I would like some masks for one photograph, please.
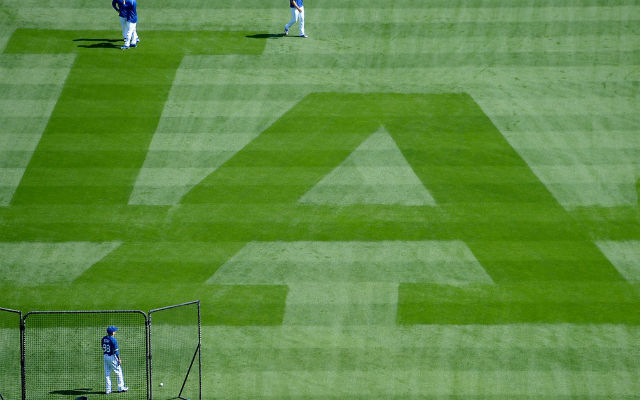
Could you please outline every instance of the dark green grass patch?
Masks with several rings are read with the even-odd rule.
[[[187,54],[260,54],[264,50],[265,40],[252,40],[248,37],[252,32],[220,31],[139,31],[141,39],[139,47],[128,52],[121,52],[120,47],[124,44],[119,34],[115,30],[102,31],[29,29],[17,29],[6,46],[5,53],[64,53],[79,52],[91,54],[116,52],[120,56],[132,57],[147,53],[162,54],[168,57]],[[161,56],[158,60],[158,64],[162,62]]]
[[[527,284],[476,285],[460,286],[442,286],[426,284],[402,284],[399,289],[399,304],[397,320],[398,324],[489,324],[516,323],[573,323],[582,324],[603,323],[640,325],[640,298],[629,284],[577,283],[565,282],[560,283],[540,282],[532,282]]]

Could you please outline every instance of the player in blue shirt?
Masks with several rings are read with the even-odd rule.
[[[114,326],[107,327],[107,336],[104,336],[101,341],[101,345],[103,353],[106,388],[106,394],[110,394],[112,390],[111,376],[111,372],[115,373],[118,380],[117,384],[119,392],[125,392],[129,389],[124,385],[124,381],[118,345],[115,335],[118,328]]]
[[[138,19],[137,12],[137,0],[122,0],[127,20],[127,32],[124,46],[121,47],[122,50],[127,49],[130,47],[136,47],[139,41],[137,33],[137,23]]]
[[[126,13],[124,7],[123,0],[112,0],[112,6],[118,13],[121,25],[123,37],[123,40],[126,41],[127,31],[127,20]]]
[[[299,20],[299,27],[300,37],[305,38],[309,37],[305,34],[304,27],[304,11],[303,0],[289,0],[290,7],[292,15],[292,19],[285,25],[284,34],[287,35],[291,26]]]

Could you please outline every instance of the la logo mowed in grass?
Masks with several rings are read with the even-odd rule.
[[[79,291],[91,291],[106,266],[125,283],[124,296],[130,302],[139,291],[125,285],[137,282],[161,283],[173,276],[195,296],[210,300],[210,310],[226,307],[224,313],[205,312],[204,321],[210,324],[279,324],[286,320],[291,298],[314,293],[303,285],[335,273],[334,281],[347,285],[332,294],[338,297],[362,293],[364,308],[342,316],[407,324],[482,324],[526,322],[638,323],[638,296],[628,281],[637,278],[633,270],[624,276],[613,266],[582,225],[564,210],[472,99],[466,94],[315,93],[306,97],[209,176],[186,193],[177,207],[127,206],[128,202],[182,57],[186,54],[232,53],[259,54],[265,44],[238,34],[221,49],[210,48],[190,33],[194,48],[173,55],[153,48],[125,56],[104,48],[78,47],[70,32],[55,31],[62,45],[38,31],[17,30],[5,52],[79,52],[45,130],[3,218],[3,240],[29,242],[120,242],[100,261],[65,281],[76,285]],[[269,253],[284,241],[302,254],[280,259],[281,264],[310,262],[313,274],[268,279],[251,269],[270,264],[268,258],[240,263],[245,279],[218,280],[217,270],[233,275],[229,262],[237,255],[247,258],[246,249]],[[189,261],[189,254],[208,255],[201,248],[214,249],[208,262],[181,263],[171,249],[158,253],[156,242],[178,243],[173,250]],[[321,268],[323,261],[351,248],[355,259],[344,261],[350,272]],[[425,275],[383,274],[385,263],[403,269],[421,263],[435,272]],[[138,113],[113,116],[114,106],[128,89]],[[20,213],[45,206],[57,210],[23,224]],[[377,293],[391,306],[372,309]],[[359,267],[358,257],[379,268]],[[118,141],[121,132],[130,134],[125,144]],[[139,261],[146,254],[156,267]],[[425,261],[440,254],[443,258],[432,264]],[[166,266],[178,266],[177,271],[167,274]],[[384,254],[395,251],[395,263]]]

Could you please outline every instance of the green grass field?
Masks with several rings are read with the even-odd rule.
[[[305,1],[307,39],[280,35],[290,16],[286,0],[139,1],[140,48],[120,51],[120,24],[108,1],[0,1],[0,306],[22,310],[149,309],[196,299],[202,300],[204,399],[365,400],[640,399],[640,0],[453,0],[372,0],[365,2]],[[20,399],[17,336],[11,315],[0,315],[0,392],[6,400]],[[36,370],[37,379],[61,382],[76,369],[95,369],[98,378],[84,391],[96,399],[102,389],[101,364],[74,361],[54,372]],[[75,398],[78,388],[52,386],[32,398]],[[153,385],[154,399],[177,395]],[[161,370],[168,384],[183,371]],[[143,395],[139,387],[121,398]]]

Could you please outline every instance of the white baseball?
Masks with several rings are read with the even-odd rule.
[[[158,385],[161,387],[163,387],[163,383],[162,382]]]

